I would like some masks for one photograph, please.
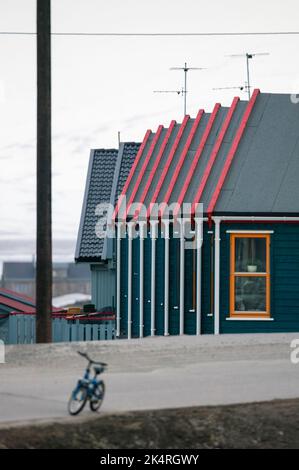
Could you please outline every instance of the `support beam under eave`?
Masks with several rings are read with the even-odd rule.
[[[215,228],[215,275],[214,286],[215,284],[214,291],[214,334],[217,335],[220,333],[220,240],[221,242],[220,233],[220,227],[221,219],[216,217],[214,218]]]
[[[179,334],[182,335],[184,334],[184,310],[185,294],[184,290],[185,288],[184,284],[185,276],[185,221],[184,219],[180,219],[180,273],[180,309],[179,330]]]
[[[127,336],[129,340],[130,339],[132,338],[132,279],[133,275],[132,268],[132,259],[133,237],[133,232],[135,224],[135,222],[130,222],[127,224],[128,230],[128,332]]]
[[[169,235],[170,221],[168,220],[163,220],[164,238],[164,335],[167,336],[169,335],[169,245],[170,233]]]
[[[120,312],[121,294],[120,296],[121,290],[121,248],[122,228],[122,224],[118,223],[117,226],[117,242],[116,265],[116,336],[119,337],[120,335],[120,321],[121,319]]]
[[[151,246],[151,336],[155,336],[155,313],[156,291],[156,243],[158,236],[158,226],[159,222],[156,220],[151,220],[150,223]]]
[[[139,271],[139,337],[142,338],[144,334],[144,240],[146,236],[147,226],[147,222],[139,221],[139,238],[140,248]]]
[[[201,334],[202,310],[202,255],[203,233],[203,218],[195,218],[195,232],[196,242],[195,246],[196,252],[196,336]]]

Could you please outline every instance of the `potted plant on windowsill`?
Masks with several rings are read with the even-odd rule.
[[[247,265],[247,271],[250,273],[260,272],[259,271],[261,267],[261,264],[259,260],[253,259],[252,259],[250,263],[250,264]]]

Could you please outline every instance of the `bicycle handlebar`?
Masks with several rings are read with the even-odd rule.
[[[107,364],[103,362],[97,361],[92,360],[88,355],[89,354],[79,351],[77,351],[77,353],[89,361],[90,364],[98,364],[103,366],[107,366]]]

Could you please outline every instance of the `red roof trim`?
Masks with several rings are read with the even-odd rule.
[[[4,288],[0,288],[0,295],[2,295],[6,297],[11,298],[14,300],[23,302],[34,305],[34,300],[33,298],[21,293],[13,291],[9,289]]]
[[[180,157],[172,178],[166,193],[164,197],[164,201],[163,202],[167,204],[168,203],[171,196],[171,194],[176,183],[180,172],[183,165],[191,144],[200,122],[204,113],[204,110],[199,110],[199,111],[196,118],[194,122],[191,130]],[[161,211],[161,216],[163,216],[164,211],[164,207]]]
[[[175,153],[180,142],[182,136],[187,124],[190,117],[189,115],[186,115],[180,127],[177,135],[170,152],[164,168],[156,188],[149,207],[147,213],[147,217],[149,217],[152,209],[151,205],[155,203],[156,201],[164,181],[167,174]]]
[[[137,166],[140,160],[146,145],[151,134],[151,130],[147,130],[142,143],[139,149],[127,179],[121,194],[118,199],[117,203],[112,216],[112,220],[114,221],[117,215],[130,183]]]
[[[218,154],[228,128],[230,124],[238,103],[240,99],[237,97],[235,97],[230,108],[229,109],[224,121],[217,139],[215,143],[211,153],[210,158],[206,167],[198,189],[193,201],[192,209],[192,213],[196,212],[195,211],[195,204],[199,203],[205,188]]]
[[[157,169],[162,157],[171,135],[175,125],[176,125],[176,121],[172,120],[165,136],[158,154],[151,171],[147,181],[140,199],[140,203],[137,209],[136,208],[134,219],[137,219],[140,212],[140,207],[143,203],[146,197],[151,184],[157,170]]]
[[[30,306],[21,302],[22,301],[14,300],[5,296],[0,295],[0,304],[12,309],[13,310],[17,310],[26,312],[30,312],[35,308],[32,306]]]
[[[203,134],[200,142],[194,157],[191,165],[186,179],[180,193],[178,200],[178,205],[181,206],[193,176],[199,160],[201,156],[215,121],[218,112],[221,106],[218,102],[214,108],[212,114],[211,114],[205,130]],[[178,212],[178,208],[174,212],[174,216],[176,216]]]
[[[128,213],[131,205],[133,202],[145,172],[147,167],[156,147],[163,129],[163,125],[159,125],[159,126],[152,142],[148,152],[144,161],[136,182],[132,192],[126,209],[125,218],[126,219]]]
[[[209,217],[213,212],[215,207],[220,193],[228,173],[242,137],[246,126],[256,101],[258,94],[259,96],[260,90],[256,89],[253,93],[251,98],[247,106],[243,116],[239,127],[227,156],[223,169],[212,197],[208,207],[208,211]]]
[[[82,313],[75,315],[70,315],[68,314],[66,309],[60,309],[58,312],[52,311],[52,319],[63,319],[70,320],[97,321],[99,320],[104,321],[108,321],[115,320],[115,314],[109,313],[110,314],[103,313],[99,313],[93,316],[92,317],[87,314]],[[35,311],[29,312],[20,312],[12,311],[14,312],[10,312],[7,314],[1,314],[0,317],[10,315],[10,316],[25,315],[30,315],[35,316],[36,312]]]
[[[35,313],[35,302],[33,298],[5,288],[0,288],[0,304],[12,309],[12,311],[17,310],[20,312],[30,314]],[[60,310],[58,308],[52,307],[53,312]]]

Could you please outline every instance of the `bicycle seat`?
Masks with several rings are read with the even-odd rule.
[[[103,365],[99,366],[95,366],[93,367],[96,375],[100,374],[105,370],[105,366]]]

